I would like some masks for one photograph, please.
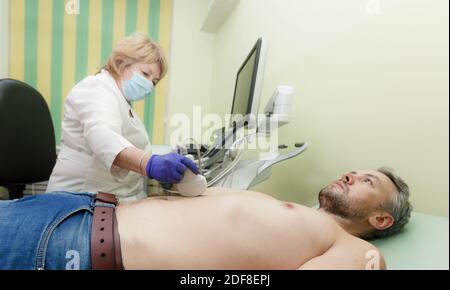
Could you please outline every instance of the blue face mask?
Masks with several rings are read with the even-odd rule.
[[[137,101],[143,99],[153,91],[154,85],[152,82],[145,78],[140,74],[133,71],[133,75],[131,79],[122,82],[122,86],[125,98],[131,102]]]

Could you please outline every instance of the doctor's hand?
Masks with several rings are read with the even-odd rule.
[[[199,170],[194,162],[188,158],[176,153],[172,153],[164,155],[152,155],[146,166],[146,172],[148,177],[156,180],[162,183],[170,183],[174,184],[179,183],[183,179],[185,171],[188,169],[192,171],[195,174],[199,174]]]

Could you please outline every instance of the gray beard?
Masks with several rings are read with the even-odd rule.
[[[335,193],[329,186],[322,189],[319,193],[319,200],[320,208],[331,214],[338,216],[345,219],[352,220],[357,220],[364,219],[370,213],[370,209],[359,206],[350,198],[346,194],[339,193]]]

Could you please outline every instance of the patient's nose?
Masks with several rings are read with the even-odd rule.
[[[343,182],[349,185],[352,185],[353,184],[355,179],[351,173],[346,173],[348,174],[344,174],[342,178]]]

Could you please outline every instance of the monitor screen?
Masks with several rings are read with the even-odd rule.
[[[255,51],[254,51],[239,72],[237,76],[235,92],[233,105],[232,110],[232,114],[240,114],[244,116],[250,112],[251,98],[252,81],[255,70],[255,65],[256,55]]]
[[[247,115],[253,113],[257,113],[253,107],[258,102],[254,102],[259,98],[258,92],[259,94],[262,75],[261,71],[263,58],[261,56],[261,52],[263,44],[263,40],[261,37],[254,46],[239,70],[237,74],[234,95],[231,114],[232,120],[240,123],[240,121],[248,121]],[[244,117],[243,120],[236,118],[240,116]]]

